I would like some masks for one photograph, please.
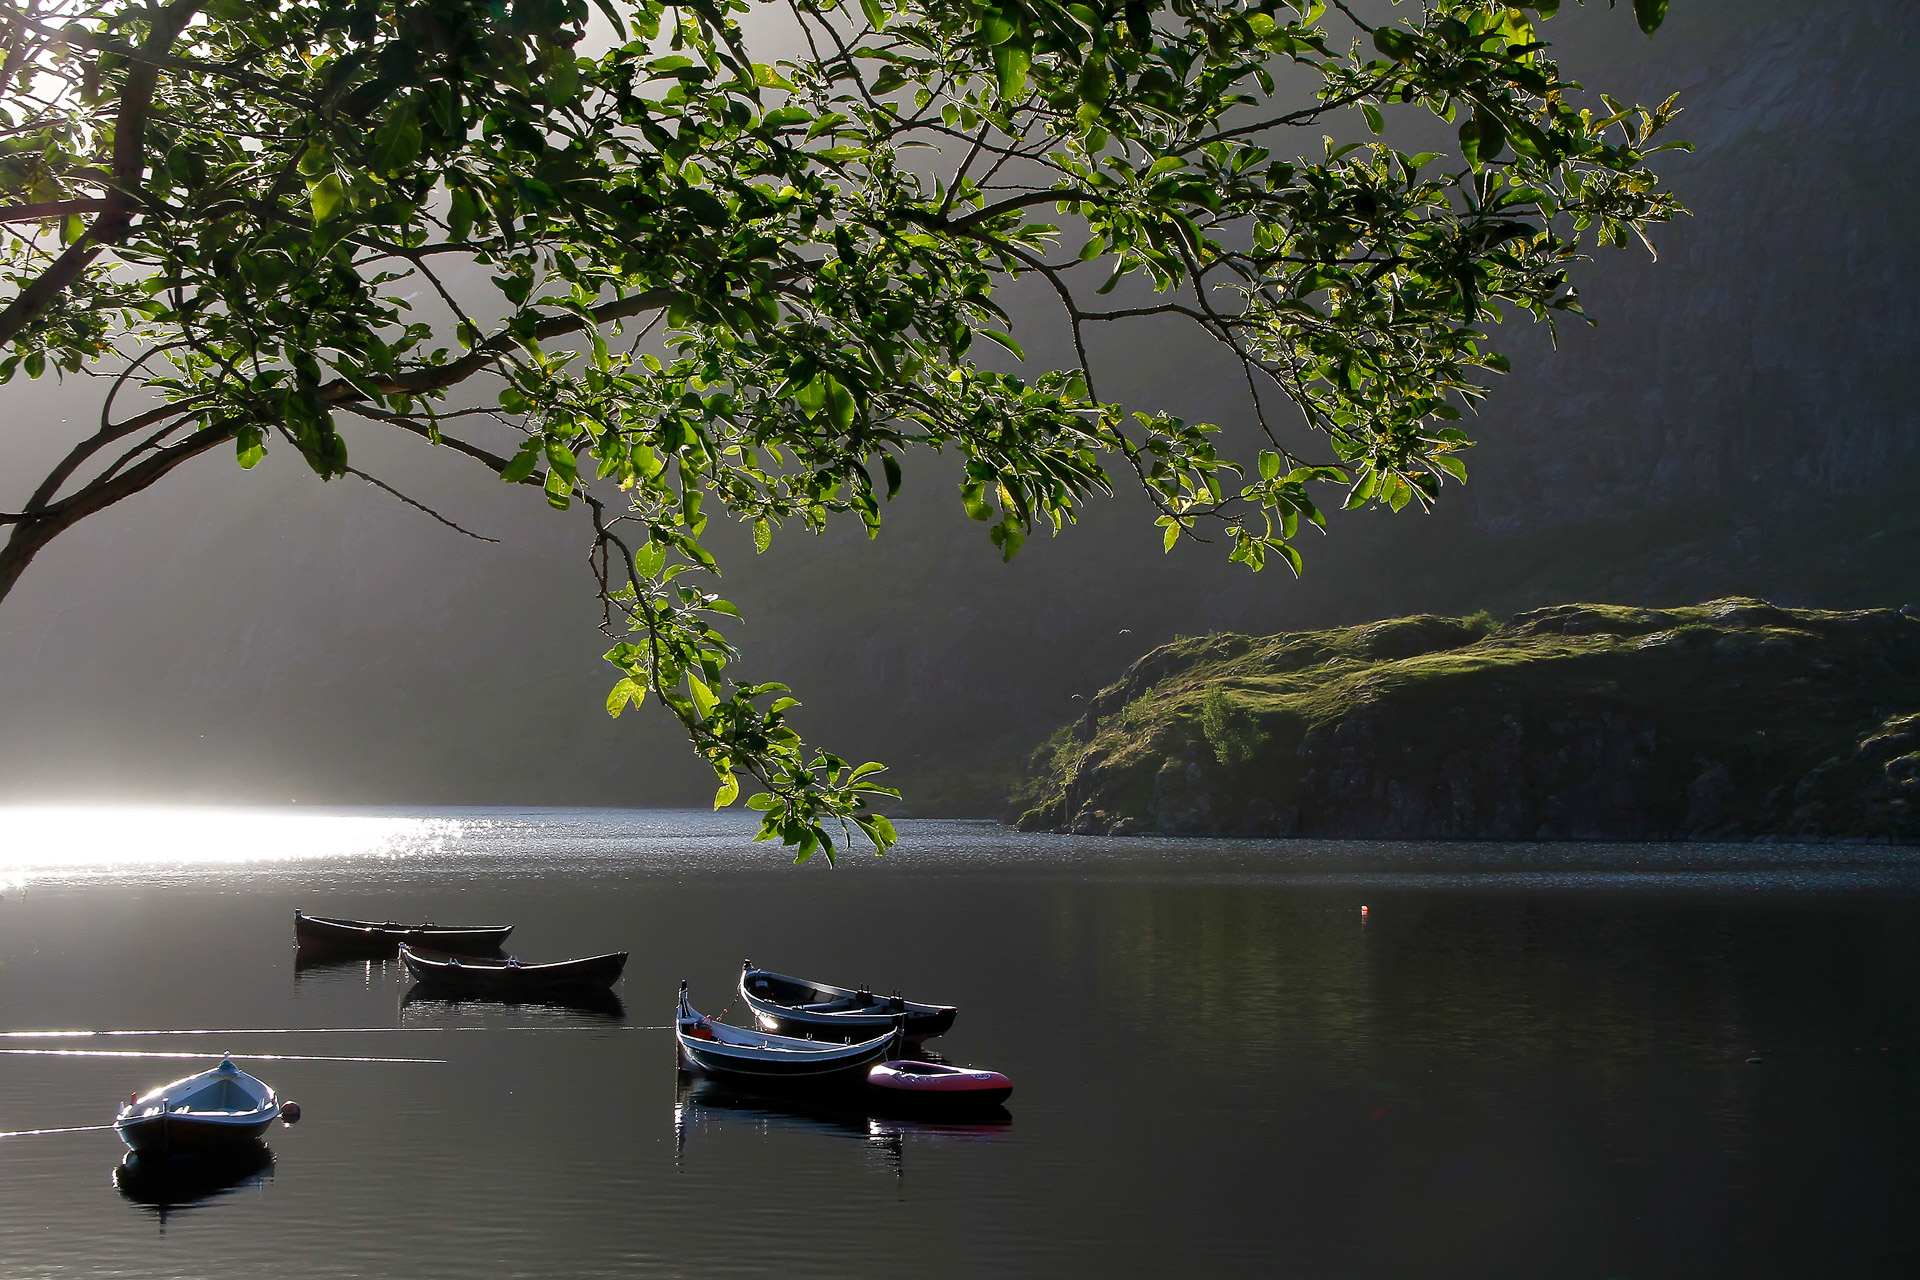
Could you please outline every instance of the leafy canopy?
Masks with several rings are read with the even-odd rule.
[[[1679,211],[1647,165],[1675,108],[1633,108],[1564,79],[1539,31],[1558,3],[1166,0],[564,0],[5,0],[0,151],[0,379],[58,371],[103,379],[101,422],[5,521],[0,595],[47,540],[201,454],[229,447],[243,468],[286,448],[326,479],[352,473],[342,420],[416,434],[587,515],[617,680],[607,710],[654,698],[680,720],[732,803],[748,779],[764,828],[805,858],[859,832],[883,852],[895,831],[872,807],[880,770],[806,748],[788,724],[789,690],[739,677],[704,533],[714,515],[748,523],[761,550],[779,529],[857,517],[873,532],[915,446],[958,455],[962,502],[1006,557],[1125,476],[1152,500],[1168,546],[1210,530],[1253,570],[1277,556],[1298,573],[1301,522],[1324,526],[1315,492],[1334,487],[1345,506],[1428,504],[1464,472],[1462,419],[1508,362],[1489,345],[1491,327],[1516,310],[1546,321],[1581,315],[1569,268],[1595,245],[1626,245]],[[1227,457],[1215,427],[1104,401],[1086,354],[1089,327],[1148,315],[1189,321],[1228,349],[1246,372],[1248,449]],[[1080,354],[1078,366],[1011,376],[975,359],[980,343],[1024,359],[995,287],[1028,274],[1050,286]],[[1399,149],[1392,138],[1431,135],[1446,121],[1450,154]],[[1635,18],[1651,34],[1665,0],[1634,0]]]

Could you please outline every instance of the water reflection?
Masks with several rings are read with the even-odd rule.
[[[688,1133],[704,1126],[726,1124],[839,1134],[864,1140],[870,1136],[868,1116],[859,1105],[859,1095],[845,1093],[775,1095],[739,1089],[720,1082],[682,1073],[673,1108],[677,1150],[684,1151]]]
[[[583,1014],[613,1022],[625,1021],[626,1007],[619,995],[609,990],[587,989],[559,989],[547,992],[482,997],[468,994],[452,995],[426,984],[414,983],[401,997],[402,1010],[432,1009],[452,1013],[479,1013],[503,1009],[547,1009]]]
[[[883,1154],[887,1167],[900,1174],[907,1139],[976,1143],[1001,1141],[1012,1126],[1012,1116],[1004,1106],[973,1112],[952,1122],[887,1114],[883,1102],[860,1090],[805,1093],[762,1093],[681,1072],[673,1109],[676,1163],[681,1165],[693,1134],[718,1128],[824,1134],[858,1141]]]
[[[186,1155],[128,1152],[112,1174],[114,1185],[123,1197],[152,1211],[163,1227],[169,1213],[203,1205],[241,1188],[263,1186],[273,1175],[275,1158],[270,1148],[256,1139],[226,1151]]]
[[[34,880],[95,878],[133,870],[187,869],[209,865],[282,863],[316,859],[367,858],[396,859],[444,852],[468,834],[469,823],[444,818],[213,808],[106,806],[76,807],[0,807],[0,888],[21,887]]]
[[[304,946],[297,946],[294,951],[294,971],[297,979],[302,974],[331,971],[349,972],[359,969],[370,981],[376,974],[383,976],[400,969],[398,959],[391,957],[383,958],[369,957],[364,953],[355,954],[344,951]]]

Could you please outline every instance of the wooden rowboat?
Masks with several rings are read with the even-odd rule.
[[[731,1026],[699,1014],[690,1006],[685,982],[681,984],[675,1032],[683,1068],[741,1083],[788,1086],[861,1086],[870,1067],[883,1060],[898,1043],[897,1029],[853,1043],[827,1043]]]
[[[431,954],[402,944],[398,955],[417,983],[441,990],[470,992],[499,996],[570,990],[603,990],[612,986],[621,976],[629,953],[622,952],[541,964],[521,964],[516,957],[498,958]]]
[[[892,1028],[898,1018],[905,1017],[905,1042],[914,1045],[950,1030],[957,1015],[957,1007],[912,1002],[897,996],[880,996],[863,989],[848,989],[757,969],[745,960],[739,982],[739,993],[762,1029],[790,1036],[805,1036],[842,1041],[866,1039]]]
[[[300,945],[374,956],[393,956],[402,944],[459,954],[482,954],[499,951],[515,926],[408,924],[310,916],[295,911],[296,940]]]
[[[131,1099],[119,1109],[113,1127],[129,1148],[141,1152],[180,1153],[230,1148],[255,1142],[281,1114],[281,1106],[271,1087],[238,1069],[230,1058],[223,1058],[217,1067],[158,1087]]]

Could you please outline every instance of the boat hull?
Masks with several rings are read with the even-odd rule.
[[[296,911],[295,928],[297,942],[304,947],[376,957],[393,957],[402,944],[457,954],[487,955],[501,950],[514,926],[458,926],[414,925],[307,916]]]
[[[277,1116],[277,1107],[273,1112],[243,1119],[175,1114],[144,1116],[117,1121],[114,1126],[123,1143],[134,1152],[168,1154],[205,1153],[241,1148],[262,1138]]]
[[[674,1031],[681,1068],[752,1088],[857,1088],[874,1065],[882,1061],[899,1042],[898,1033],[884,1033],[861,1042],[844,1044],[788,1037],[732,1026],[701,1015],[691,1007],[684,982],[680,991]]]
[[[793,1061],[777,1061],[728,1053],[726,1049],[683,1035],[679,1041],[683,1068],[719,1079],[762,1086],[854,1087],[862,1083],[871,1067],[884,1059],[891,1048],[889,1040],[878,1043],[860,1053],[826,1059],[801,1059]]]
[[[998,1072],[967,1068],[939,1067],[930,1071],[925,1064],[910,1062],[886,1062],[873,1067],[867,1078],[867,1096],[874,1109],[888,1114],[929,1117],[978,1114],[998,1111],[1012,1094],[1012,1083]]]
[[[400,954],[412,977],[424,987],[438,991],[467,993],[505,999],[569,991],[605,991],[620,979],[629,954],[622,952],[549,964],[513,965],[501,961],[476,959],[440,960],[414,953],[411,948],[403,948]]]

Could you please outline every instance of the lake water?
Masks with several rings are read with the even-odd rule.
[[[0,1131],[100,1125],[127,1094],[205,1067],[224,1049],[306,1110],[302,1124],[270,1135],[273,1162],[222,1188],[121,1188],[121,1146],[110,1130],[0,1137],[0,1271],[9,1276],[883,1276],[1267,1274],[1321,1277],[1913,1276],[1920,1260],[1920,857],[1894,849],[1775,846],[1496,846],[1079,839],[1019,834],[987,823],[906,822],[896,855],[798,867],[748,838],[742,815],[603,811],[67,811],[0,809],[0,1031],[205,1031],[205,1035],[0,1037]],[[743,956],[769,968],[960,1005],[958,1025],[930,1049],[1011,1076],[1010,1124],[944,1129],[715,1095],[681,1082],[667,1023],[680,978],[705,1011],[727,1007]],[[322,914],[518,924],[513,949],[527,960],[628,949],[620,1010],[593,1012],[414,1001],[394,962],[296,970],[289,917],[296,908]]]

